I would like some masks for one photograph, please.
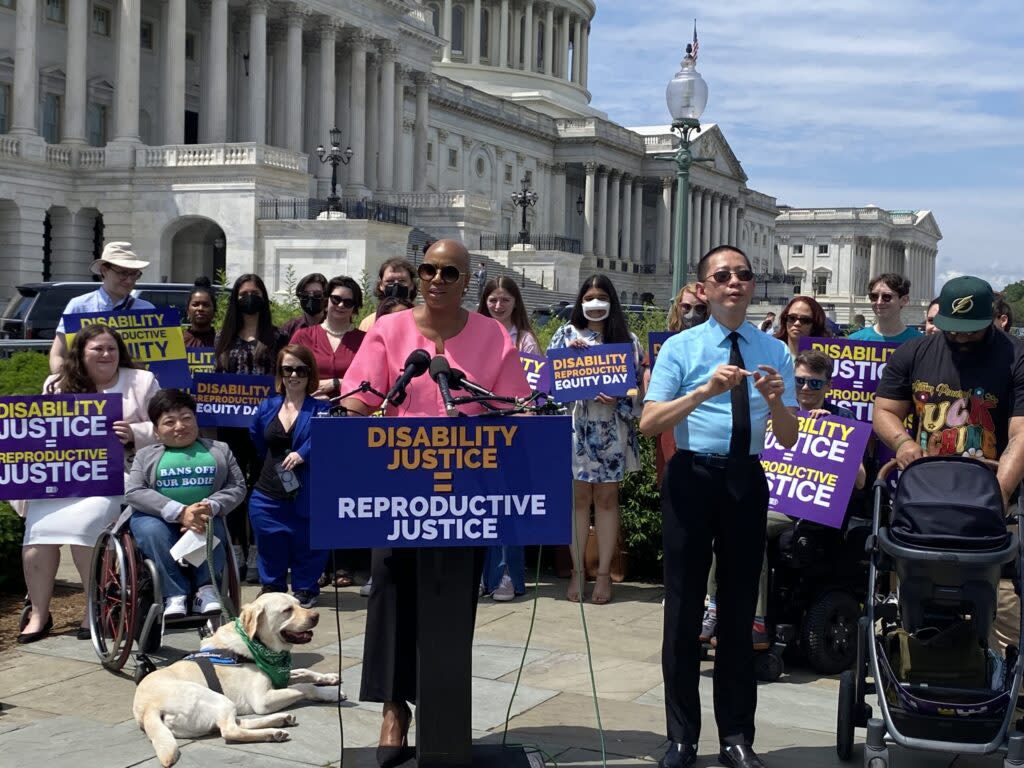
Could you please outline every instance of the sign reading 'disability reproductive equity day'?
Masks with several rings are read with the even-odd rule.
[[[876,342],[845,339],[834,339],[805,337],[800,340],[800,350],[813,349],[826,353],[834,362],[832,381],[828,396],[831,402],[851,409],[858,420],[870,422],[872,418],[875,393],[881,380],[885,366],[899,344],[887,342]]]
[[[191,390],[197,404],[197,422],[200,426],[219,427],[242,427],[247,428],[251,425],[260,402],[273,394],[274,378],[269,376],[254,376],[234,374],[210,374],[200,373],[195,375]]]
[[[113,423],[122,419],[122,399],[120,394],[60,394],[54,395],[0,397],[0,500],[104,496],[118,496],[124,493],[124,457],[123,446],[113,430]]]
[[[63,316],[67,345],[72,345],[74,335],[88,325],[99,324],[113,328],[121,336],[133,361],[152,372],[162,388],[187,388],[191,382],[180,322],[180,314],[176,308],[80,314],[68,314]]]
[[[796,444],[789,450],[778,443],[769,424],[761,460],[770,488],[769,510],[795,517],[806,519],[836,528],[841,528],[871,430],[870,424],[831,416],[813,418],[805,413],[799,413],[799,431]]]
[[[526,418],[313,418],[310,469],[310,539],[319,548],[411,547],[549,544],[569,543],[572,502],[571,459],[571,418],[564,415]]]
[[[547,356],[551,362],[553,399],[560,403],[593,399],[599,394],[618,397],[636,394],[636,371],[633,344],[621,343],[578,348],[571,347],[562,349],[549,350]]]

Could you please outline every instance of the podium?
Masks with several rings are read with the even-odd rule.
[[[571,466],[571,419],[566,416],[539,416],[527,418],[320,418],[313,421],[310,475],[311,512],[310,536],[318,548],[406,547],[416,549],[417,655],[416,766],[420,768],[525,768],[531,764],[522,748],[472,744],[472,647],[479,579],[476,559],[480,548],[493,545],[566,544],[571,540],[572,481]],[[332,461],[340,444],[346,447],[347,472],[342,475]]]

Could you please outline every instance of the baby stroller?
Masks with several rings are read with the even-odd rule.
[[[892,499],[888,527],[882,523],[889,496],[887,480],[896,462],[885,465],[875,483],[872,534],[866,547],[869,553],[868,596],[875,596],[879,573],[890,572],[898,578],[898,604],[867,600],[867,615],[859,621],[855,666],[841,676],[837,720],[837,751],[841,760],[851,759],[855,726],[867,726],[863,765],[871,768],[888,768],[891,764],[888,745],[939,752],[973,754],[1006,753],[1004,767],[1024,765],[1024,734],[1009,734],[1024,668],[1017,651],[1024,626],[1018,630],[1018,647],[1008,646],[1005,659],[989,648],[988,637],[995,615],[1001,570],[1017,558],[1014,574],[1019,585],[1021,539],[1006,529],[1001,492],[993,471],[994,463],[958,457],[933,457],[917,461],[904,470]],[[876,719],[864,699],[875,692],[881,717]]]

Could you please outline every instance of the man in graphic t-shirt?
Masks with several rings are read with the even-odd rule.
[[[946,282],[938,299],[938,312],[932,320],[940,332],[912,339],[896,349],[885,369],[875,398],[873,424],[877,436],[896,453],[896,459],[901,469],[923,456],[948,455],[982,457],[999,462],[997,476],[1007,508],[1024,476],[1024,344],[995,329],[992,322],[993,292],[988,282],[966,275]],[[1018,604],[1004,585],[1001,590],[997,631]],[[913,434],[907,433],[902,421],[913,412]],[[1015,623],[1011,642],[1017,642]]]

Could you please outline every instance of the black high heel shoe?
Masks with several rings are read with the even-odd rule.
[[[34,632],[21,633],[17,636],[16,640],[18,644],[26,644],[38,641],[49,635],[53,627],[53,618],[51,613],[41,630]]]
[[[402,727],[402,744],[395,746],[388,746],[378,745],[376,752],[376,757],[379,768],[394,768],[406,762],[415,756],[415,750],[408,746],[408,731],[411,724],[412,714],[407,702],[400,702],[395,705],[399,710],[399,722]]]

